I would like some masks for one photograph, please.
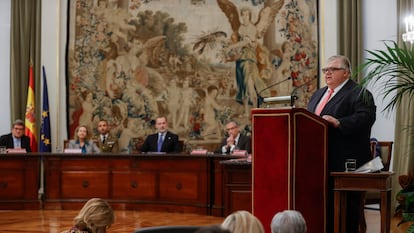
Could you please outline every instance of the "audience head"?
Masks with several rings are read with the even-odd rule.
[[[99,133],[99,134],[104,135],[106,135],[109,131],[110,128],[109,127],[107,120],[101,119],[98,123],[97,129]]]
[[[238,123],[234,121],[231,121],[226,124],[226,129],[227,133],[235,138],[236,138],[240,131]]]
[[[167,119],[165,116],[159,116],[156,118],[155,127],[157,131],[157,132],[161,132],[162,133],[167,132],[168,128],[168,124]]]
[[[80,125],[82,126],[78,126],[75,130],[74,139],[78,141],[78,140],[81,141],[87,141],[89,138],[88,128],[86,126]]]
[[[221,225],[221,227],[230,231],[233,233],[265,233],[262,223],[254,216],[249,212],[247,211],[237,211],[227,216]]]
[[[88,200],[82,208],[79,213],[74,219],[74,223],[78,228],[83,230],[87,230],[92,233],[106,233],[106,229],[111,226],[114,221],[114,213],[111,207],[108,202],[100,198],[93,198]]]
[[[225,229],[219,225],[212,225],[208,226],[205,226],[198,229],[195,233],[232,233],[227,229]]]
[[[301,213],[295,210],[286,210],[276,214],[273,218],[271,224],[271,232],[274,233],[306,233],[307,230],[306,223]]]
[[[12,135],[16,138],[20,138],[24,135],[25,131],[25,125],[24,121],[23,121],[19,119],[18,119],[13,123],[12,128]]]

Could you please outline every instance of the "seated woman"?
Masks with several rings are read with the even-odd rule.
[[[71,149],[81,149],[82,154],[83,153],[97,153],[101,152],[101,151],[97,145],[91,140],[90,141],[90,136],[88,132],[88,130],[86,126],[78,126],[75,131],[74,138],[74,139],[69,141],[68,148]]]

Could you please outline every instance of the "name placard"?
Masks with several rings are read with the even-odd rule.
[[[7,148],[7,153],[27,153],[26,149],[24,148],[9,148],[8,150]]]
[[[66,148],[65,150],[64,148],[64,153],[71,153],[75,154],[82,153],[82,150],[80,149],[74,149]]]
[[[233,150],[232,155],[237,156],[247,156],[248,152],[247,154],[247,150]]]
[[[208,151],[207,149],[196,149],[192,150],[190,154],[195,155],[205,155],[209,152]]]

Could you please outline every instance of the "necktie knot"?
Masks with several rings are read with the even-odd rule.
[[[106,135],[103,135],[102,139],[102,143],[105,143],[106,139]]]

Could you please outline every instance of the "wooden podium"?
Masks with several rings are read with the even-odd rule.
[[[326,121],[304,109],[290,108],[266,109],[252,109],[252,125],[253,129],[252,138],[252,180],[253,184],[252,191],[252,213],[259,218],[267,232],[270,233],[270,223],[275,213],[289,209],[299,210],[307,221],[308,233],[326,233],[326,204],[327,182],[328,175],[327,170],[327,139],[328,125]]]

